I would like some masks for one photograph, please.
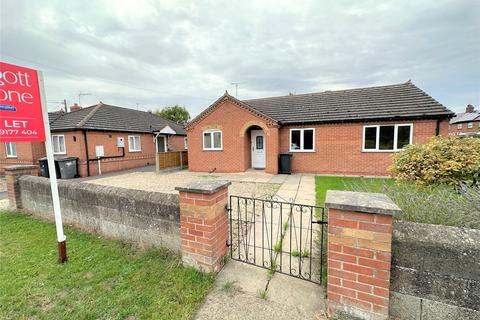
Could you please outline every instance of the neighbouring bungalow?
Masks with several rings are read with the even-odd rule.
[[[187,125],[189,170],[199,172],[242,172],[251,168],[264,169],[267,173],[278,174],[279,156],[282,152],[292,154],[292,172],[302,173],[381,176],[389,175],[388,169],[392,162],[391,155],[411,143],[424,143],[434,136],[448,134],[449,119],[455,114],[409,81],[400,84],[354,89],[245,100],[239,100],[226,93]]]
[[[156,152],[179,151],[186,150],[187,146],[186,132],[182,126],[151,113],[142,111],[100,103],[86,108],[73,105],[70,112],[49,113],[53,150],[56,157],[78,157],[78,172],[81,177],[116,171],[155,164]],[[0,148],[0,171],[3,166],[17,164],[38,164],[38,159],[45,156],[45,150],[44,143],[23,143],[5,142]]]
[[[454,136],[466,137],[467,136],[475,136],[480,137],[480,110],[475,110],[474,105],[468,104],[464,113],[457,113],[450,121],[449,135]]]

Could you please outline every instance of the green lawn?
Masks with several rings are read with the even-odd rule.
[[[394,184],[394,180],[387,178],[372,178],[350,177],[324,176],[316,176],[316,201],[318,206],[324,206],[326,193],[327,190],[350,190],[350,186],[353,184],[360,184],[365,185],[370,192],[382,192],[382,185],[386,184],[390,185]]]
[[[213,277],[182,266],[179,256],[165,250],[154,250],[142,251],[117,241],[107,240],[66,227],[69,262],[63,265],[57,264],[57,254],[54,224],[37,220],[25,215],[0,212],[0,319],[176,319],[189,319],[213,284]]]

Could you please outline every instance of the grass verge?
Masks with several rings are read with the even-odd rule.
[[[66,228],[69,261],[63,265],[57,263],[55,229],[53,224],[35,219],[29,216],[0,211],[0,319],[7,319],[144,319],[148,318],[161,319],[189,319],[197,308],[212,285],[213,277],[182,266],[179,256],[165,250],[156,249],[141,251],[121,242],[102,239],[94,235],[83,233],[70,228]]]

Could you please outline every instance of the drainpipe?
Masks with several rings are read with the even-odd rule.
[[[87,172],[87,176],[90,176],[90,163],[88,151],[88,145],[87,134],[87,130],[82,130],[85,143],[85,152],[86,156]]]

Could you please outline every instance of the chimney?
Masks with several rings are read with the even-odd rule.
[[[82,109],[82,107],[76,103],[74,103],[74,105],[70,107],[70,112],[77,111],[81,109]]]
[[[468,104],[466,108],[466,113],[473,113],[474,111],[474,106],[470,104]]]

